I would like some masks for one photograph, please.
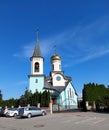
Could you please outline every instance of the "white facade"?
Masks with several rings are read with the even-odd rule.
[[[40,75],[38,74],[43,74],[43,58],[39,57],[38,58],[36,57],[32,59],[31,64],[31,74],[35,75],[37,74]],[[39,71],[38,69],[38,71],[35,71],[36,66],[35,68],[36,63],[38,66]]]
[[[53,86],[65,86],[65,81],[63,76],[59,74],[54,74],[52,78],[53,84]]]
[[[61,61],[59,60],[53,60],[52,63],[52,70],[55,71],[61,71]]]

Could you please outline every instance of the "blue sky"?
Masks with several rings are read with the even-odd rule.
[[[57,47],[56,51],[58,55],[60,55],[62,59],[62,69],[65,75],[72,77],[72,82],[79,96],[80,96],[83,88],[84,84],[91,82],[100,84],[109,85],[109,0],[47,0],[0,0],[0,76],[0,89],[3,95],[3,99],[15,98],[19,98],[24,93],[25,89],[29,87],[29,81],[28,76],[30,73],[30,58],[36,43],[36,29],[39,28],[39,43],[41,48],[42,54],[45,59],[44,64],[44,73],[48,76],[51,69],[50,58],[54,53],[53,46],[56,45]]]

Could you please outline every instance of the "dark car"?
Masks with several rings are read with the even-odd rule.
[[[0,108],[0,116],[4,116],[4,112],[5,108]]]

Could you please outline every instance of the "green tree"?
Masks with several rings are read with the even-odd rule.
[[[40,103],[41,105],[41,106],[45,107],[49,105],[50,99],[50,95],[49,91],[43,91],[43,93],[37,91],[34,93],[33,93],[30,91],[29,91],[26,89],[23,95],[21,95],[19,99],[15,99],[13,98],[6,100],[2,100],[2,95],[0,90],[0,100],[1,98],[0,102],[0,106],[5,107],[6,106],[10,107],[13,106],[18,107],[19,105],[23,106],[27,106],[29,104],[35,106],[37,106],[37,103]]]
[[[2,101],[2,95],[3,97],[1,90],[0,91],[0,101]]]
[[[83,97],[84,109],[86,109],[85,106],[85,102],[88,101],[89,103],[95,101],[95,103],[98,105],[96,106],[105,105],[104,102],[105,104],[105,97],[109,97],[109,89],[104,86],[103,84],[99,84],[98,86],[98,84],[90,83],[88,84],[84,84],[83,93]]]

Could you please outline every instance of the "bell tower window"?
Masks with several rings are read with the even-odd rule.
[[[61,65],[59,65],[59,69],[61,70]]]
[[[39,64],[40,63],[36,62],[34,67],[34,71],[37,72],[39,72]]]
[[[54,63],[52,66],[52,70],[54,70]]]

